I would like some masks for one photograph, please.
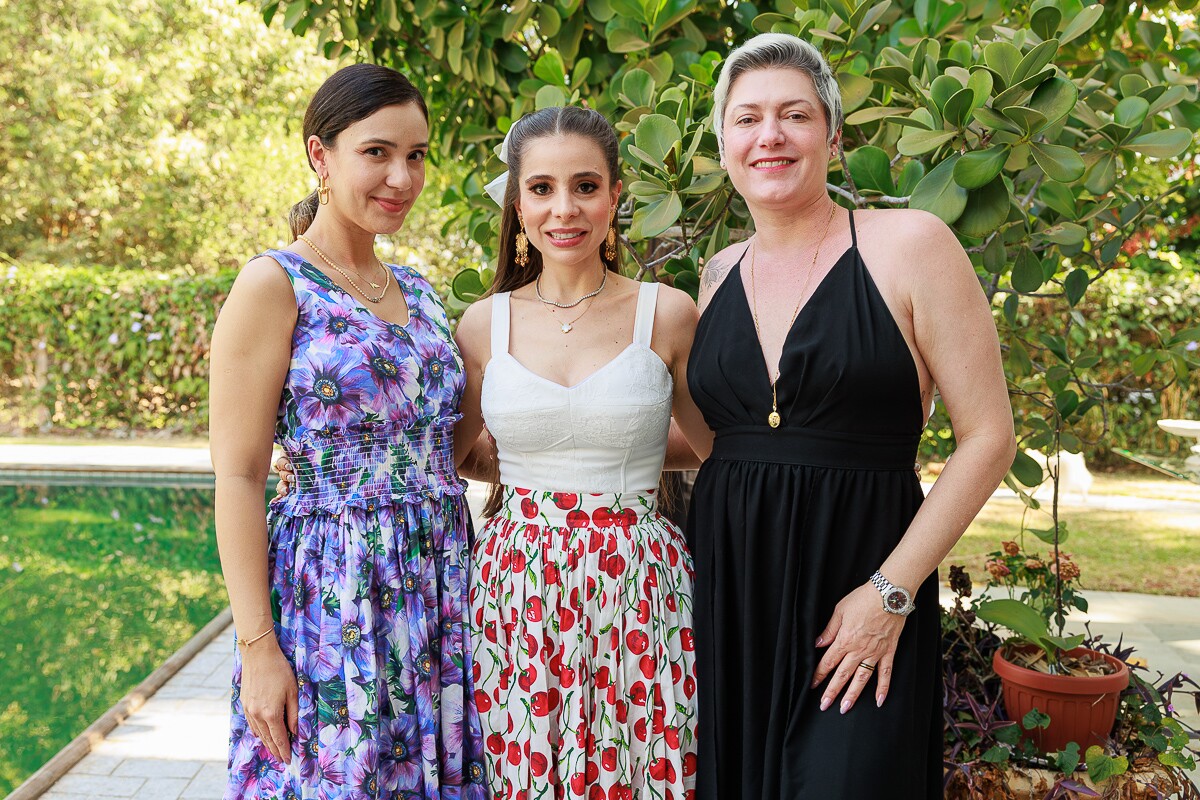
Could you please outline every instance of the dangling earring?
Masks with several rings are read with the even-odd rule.
[[[319,204],[324,205],[328,204],[331,190],[326,181],[325,177],[319,175],[319,183],[317,191]]]
[[[605,246],[604,253],[605,259],[611,262],[615,260],[617,256],[616,233],[615,224],[616,210],[615,207],[605,241]]]
[[[519,266],[524,267],[528,265],[529,261],[529,241],[524,228],[523,218],[518,211],[518,217],[520,229],[515,238],[515,261]]]

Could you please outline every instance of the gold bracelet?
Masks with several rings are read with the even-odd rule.
[[[241,646],[246,647],[274,632],[274,625],[262,633],[251,639],[237,638],[236,643]]]

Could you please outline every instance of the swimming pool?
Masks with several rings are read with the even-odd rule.
[[[212,477],[131,474],[100,476],[72,473],[0,472],[0,660],[0,796],[7,794],[159,665],[226,605],[214,534]]]

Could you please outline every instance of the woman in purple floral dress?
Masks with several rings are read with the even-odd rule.
[[[486,791],[480,731],[472,699],[470,645],[465,633],[469,583],[468,515],[454,466],[452,428],[465,382],[441,302],[423,277],[408,267],[384,265],[374,256],[374,235],[397,231],[423,186],[429,126],[422,97],[402,75],[385,68],[361,63],[338,72],[319,89],[304,118],[308,157],[322,187],[293,211],[294,244],[255,259],[241,272],[220,315],[212,346],[211,433],[217,484],[217,534],[237,635],[227,798],[484,800]],[[297,487],[263,514],[262,501],[270,465],[272,433],[294,464]]]

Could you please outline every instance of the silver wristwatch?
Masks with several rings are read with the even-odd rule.
[[[886,612],[902,616],[907,616],[914,610],[915,606],[913,602],[911,593],[906,589],[894,585],[883,576],[880,571],[876,571],[869,579],[871,583],[881,594],[883,601],[883,608]]]

